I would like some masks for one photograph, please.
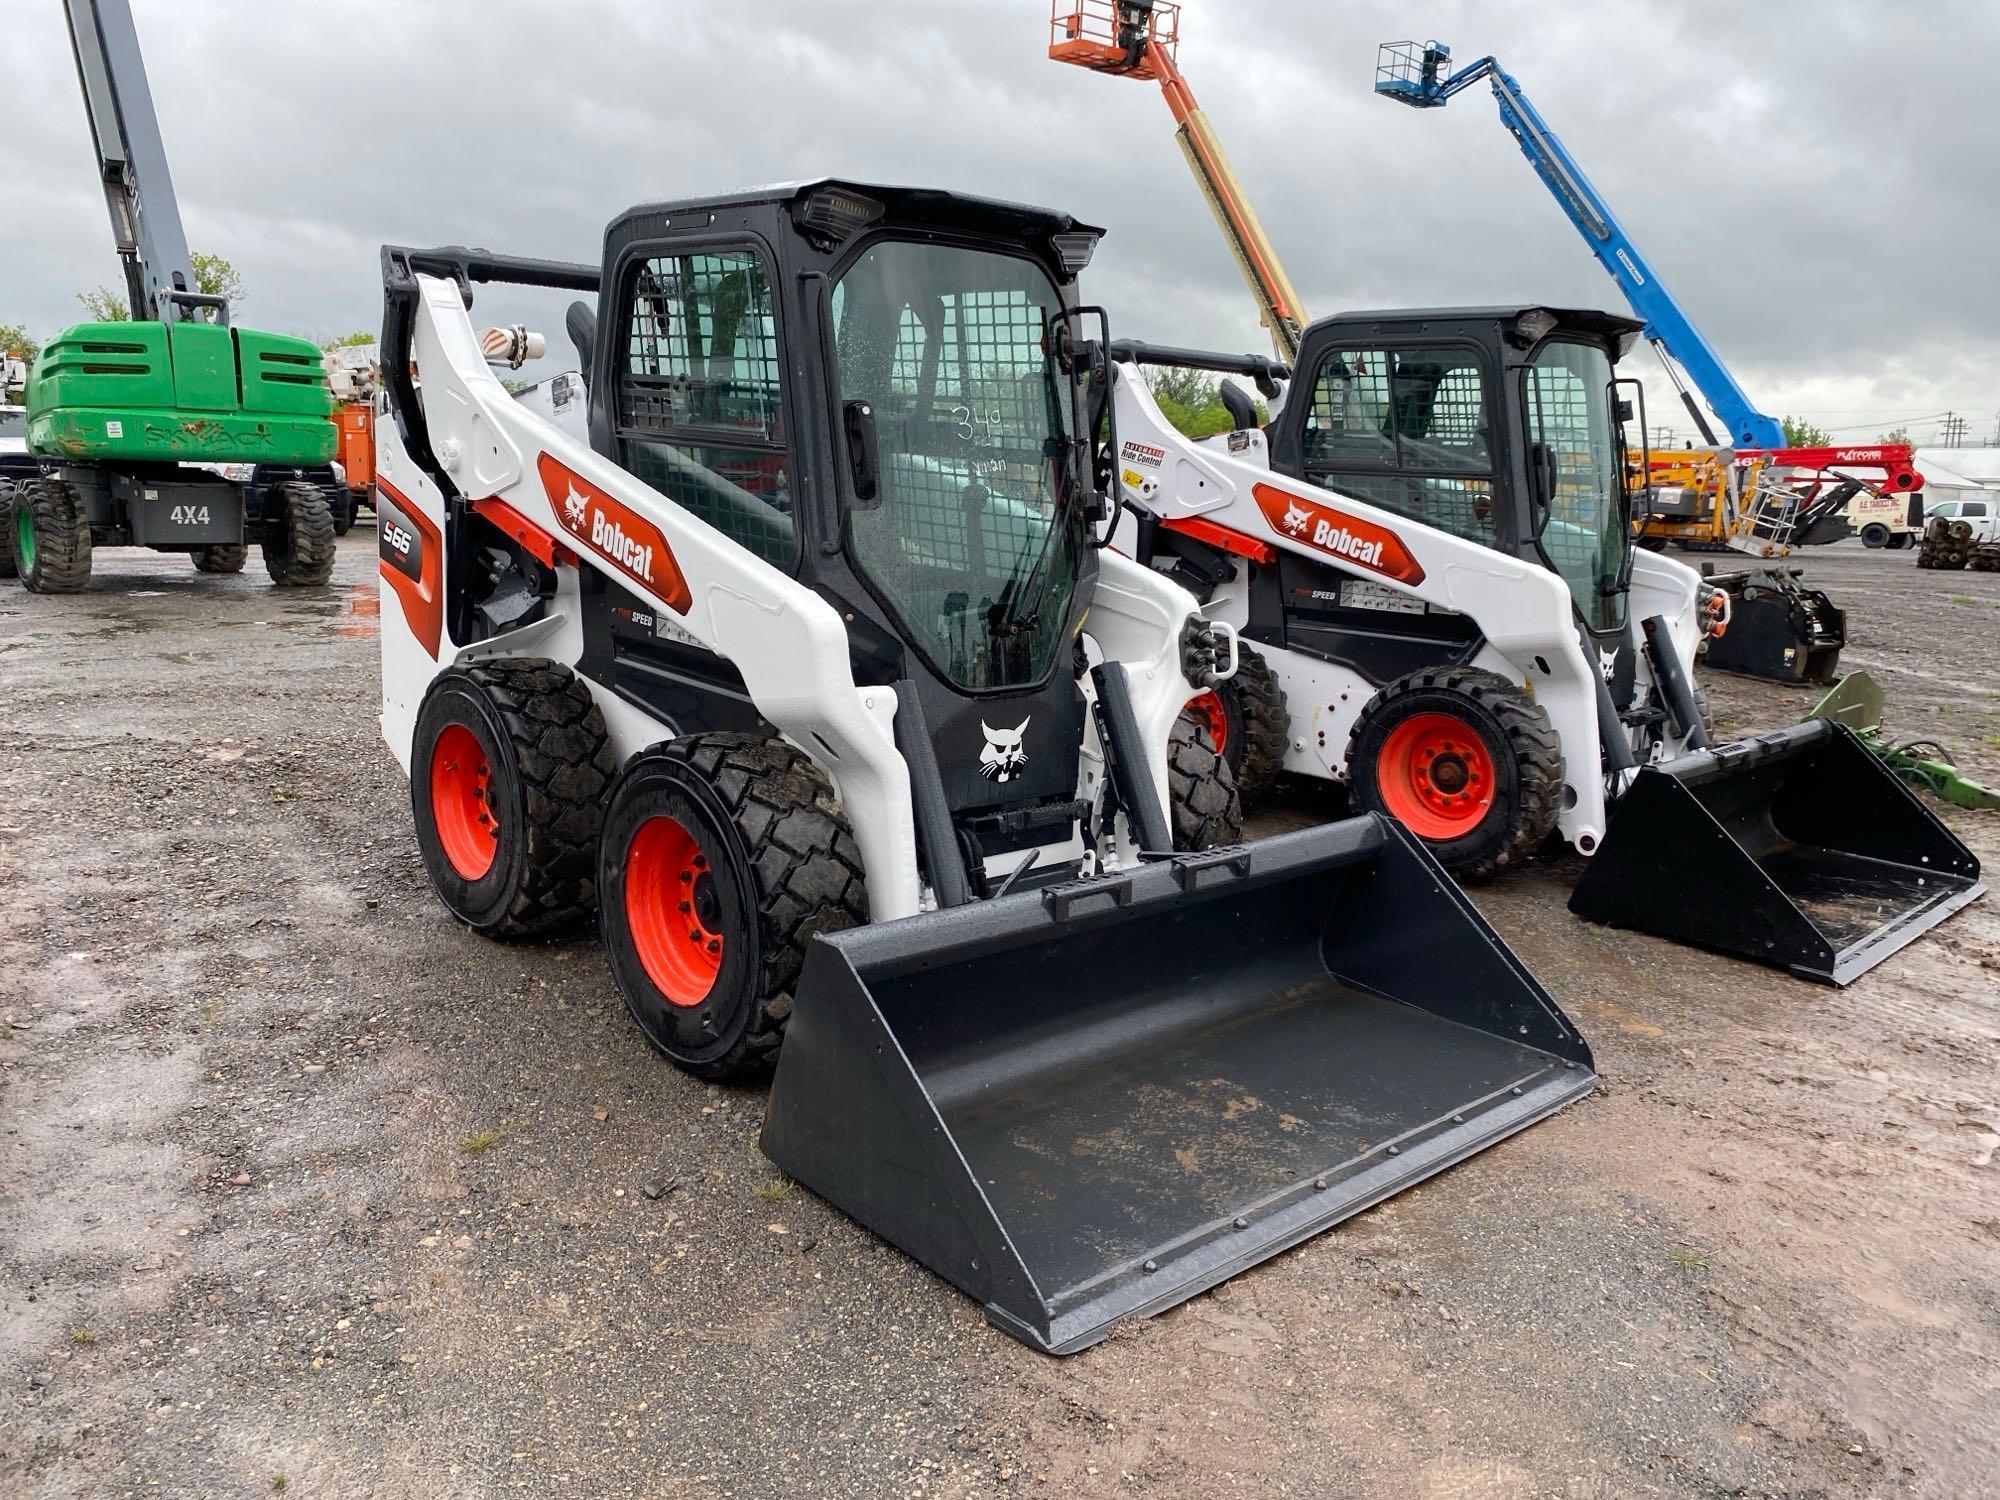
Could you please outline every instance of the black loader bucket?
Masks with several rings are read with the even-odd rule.
[[[762,1147],[781,1169],[984,1304],[989,1321],[1043,1352],[1070,1353],[1102,1339],[1119,1320],[1164,1310],[1524,1128],[1590,1090],[1591,1052],[1567,1018],[1425,852],[1387,820],[1371,816],[821,938],[811,945],[772,1090]]]
[[[1615,810],[1607,835],[1572,895],[1569,909],[1587,920],[1637,930],[1788,969],[1801,977],[1844,986],[1983,893],[1978,860],[1849,729],[1827,720],[1814,720],[1641,770]]]

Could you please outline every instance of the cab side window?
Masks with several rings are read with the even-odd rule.
[[[1303,439],[1304,475],[1311,483],[1484,544],[1493,542],[1490,420],[1485,377],[1475,350],[1449,345],[1400,349],[1337,348],[1323,357],[1314,376]]]
[[[621,462],[638,477],[765,560],[790,572],[799,558],[775,316],[767,264],[755,250],[733,247],[682,251],[650,257],[629,269],[623,291],[624,354],[619,367],[615,413]]]

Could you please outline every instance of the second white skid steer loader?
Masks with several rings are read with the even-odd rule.
[[[1237,843],[1234,783],[1182,705],[1229,670],[1234,638],[1159,572],[1100,547],[1112,458],[1091,409],[1111,379],[1101,314],[1075,300],[1099,231],[1056,213],[938,192],[821,182],[633,209],[609,227],[602,269],[452,250],[384,250],[389,418],[379,429],[384,735],[411,777],[414,822],[434,889],[457,917],[494,937],[549,931],[595,907],[615,982],[645,1034],[680,1067],[709,1078],[776,1063],[762,1146],[785,1171],[983,1302],[992,1321],[1037,1348],[1065,1353],[1100,1339],[1118,1319],[1162,1310],[1542,1118],[1592,1086],[1591,1054],[1572,1025],[1413,839],[1373,815],[1250,844]],[[488,367],[467,309],[485,281],[595,292],[569,319],[589,388],[588,442],[510,398]]]
[[[1634,382],[1614,378],[1615,363],[1641,324],[1602,312],[1518,306],[1346,313],[1302,330],[1297,379],[1268,427],[1258,427],[1248,396],[1225,386],[1237,430],[1196,444],[1172,429],[1135,370],[1142,363],[1248,374],[1274,396],[1290,369],[1268,359],[1137,345],[1114,345],[1123,547],[1195,592],[1210,619],[1241,633],[1238,671],[1194,700],[1248,789],[1283,771],[1346,783],[1359,806],[1396,817],[1455,875],[1479,878],[1528,857],[1556,834],[1591,861],[1570,903],[1581,916],[1756,959],[1826,983],[1846,983],[1981,894],[1977,858],[1845,729],[1822,720],[1713,748],[1692,670],[1703,632],[1727,627],[1723,595],[1682,564],[1635,547],[1631,522],[1643,503],[1643,462],[1624,448],[1623,421],[1644,416]]]

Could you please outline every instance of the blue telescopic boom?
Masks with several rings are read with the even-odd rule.
[[[1664,357],[1670,375],[1678,364],[1730,431],[1729,443],[1741,448],[1778,449],[1787,446],[1780,422],[1757,408],[1624,229],[1607,204],[1513,78],[1490,55],[1449,74],[1450,48],[1434,43],[1395,43],[1384,47],[1375,92],[1417,108],[1437,107],[1483,78],[1489,82],[1502,121],[1602,266],[1616,280],[1636,315],[1645,321],[1644,335]],[[1706,441],[1714,446],[1718,439],[1684,385],[1674,376],[1684,403]]]

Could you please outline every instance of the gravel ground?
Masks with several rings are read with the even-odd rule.
[[[754,1149],[762,1092],[702,1086],[657,1060],[625,1017],[594,944],[495,948],[455,928],[429,894],[410,831],[406,788],[376,733],[372,538],[353,536],[329,590],[284,594],[141,552],[100,552],[93,591],[69,600],[0,592],[0,1222],[0,1490],[9,1495],[677,1495],[1964,1496],[2000,1493],[2000,1085],[2000,907],[1988,899],[1842,993],[1570,918],[1562,901],[1578,865],[1566,856],[1476,892],[1479,905],[1592,1038],[1605,1087],[1565,1113],[1190,1303],[1066,1362],[1041,1358],[987,1327],[977,1306],[774,1173]],[[1815,552],[1809,573],[1851,611],[1849,662],[1886,682],[1896,732],[1943,740],[1970,770],[2000,784],[2000,576],[1919,573],[1910,553]],[[1813,695],[1711,674],[1707,684],[1726,726],[1747,731],[1795,719]],[[2000,854],[1993,815],[1946,814],[1989,862]],[[1310,818],[1314,797],[1293,793],[1264,826]]]

